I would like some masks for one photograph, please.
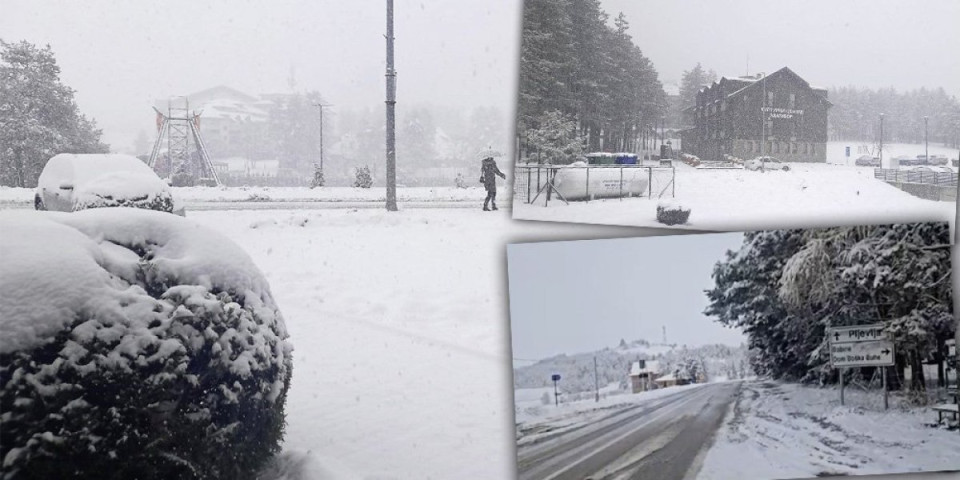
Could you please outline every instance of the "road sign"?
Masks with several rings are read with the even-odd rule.
[[[552,381],[556,382],[560,380],[561,378],[562,377],[558,374],[553,374],[552,377]]]
[[[878,341],[870,341],[839,343],[830,344],[830,361],[832,366],[836,368],[843,367],[888,366],[894,365],[894,345],[892,341],[882,340]]]
[[[850,157],[850,146],[846,146],[845,149],[846,157]]]
[[[883,340],[887,338],[883,331],[883,324],[873,324],[871,325],[863,325],[847,327],[837,327],[829,328],[827,333],[830,345],[841,343],[848,343]]]

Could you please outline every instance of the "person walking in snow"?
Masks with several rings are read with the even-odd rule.
[[[505,174],[500,171],[493,157],[487,157],[482,160],[480,181],[485,187],[487,194],[483,207],[483,211],[497,210],[496,201],[496,194],[497,190],[496,181],[496,175],[505,179]],[[488,209],[488,203],[492,207]]]

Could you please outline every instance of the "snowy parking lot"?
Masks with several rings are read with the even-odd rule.
[[[828,148],[828,164],[790,163],[790,171],[761,172],[742,169],[696,169],[676,160],[675,202],[692,211],[688,223],[678,227],[696,230],[736,231],[772,228],[822,227],[826,226],[927,221],[952,221],[955,215],[955,204],[921,199],[874,178],[874,168],[853,166],[857,150],[854,144],[850,160],[845,157],[842,143],[829,143]],[[654,198],[607,199],[565,204],[556,198],[545,207],[542,198],[535,204],[524,203],[519,196],[515,197],[513,206],[514,218],[518,219],[652,227],[661,226],[656,219],[656,208],[661,201]],[[885,155],[923,153],[923,145],[895,145],[885,147]],[[957,150],[937,147],[930,152],[957,158]]]

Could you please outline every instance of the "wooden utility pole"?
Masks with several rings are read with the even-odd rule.
[[[880,167],[883,168],[883,122],[884,114],[880,112],[879,145],[879,151]]]
[[[386,207],[387,211],[397,211],[396,188],[395,127],[396,81],[396,72],[394,68],[394,53],[393,0],[387,0],[386,67]]]
[[[599,392],[598,370],[597,365],[597,359],[594,355],[595,382],[596,402],[599,402],[600,397]]]

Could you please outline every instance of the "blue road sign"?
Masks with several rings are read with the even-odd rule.
[[[552,381],[554,381],[555,382],[560,380],[561,378],[562,377],[558,374],[553,374],[552,377]]]

